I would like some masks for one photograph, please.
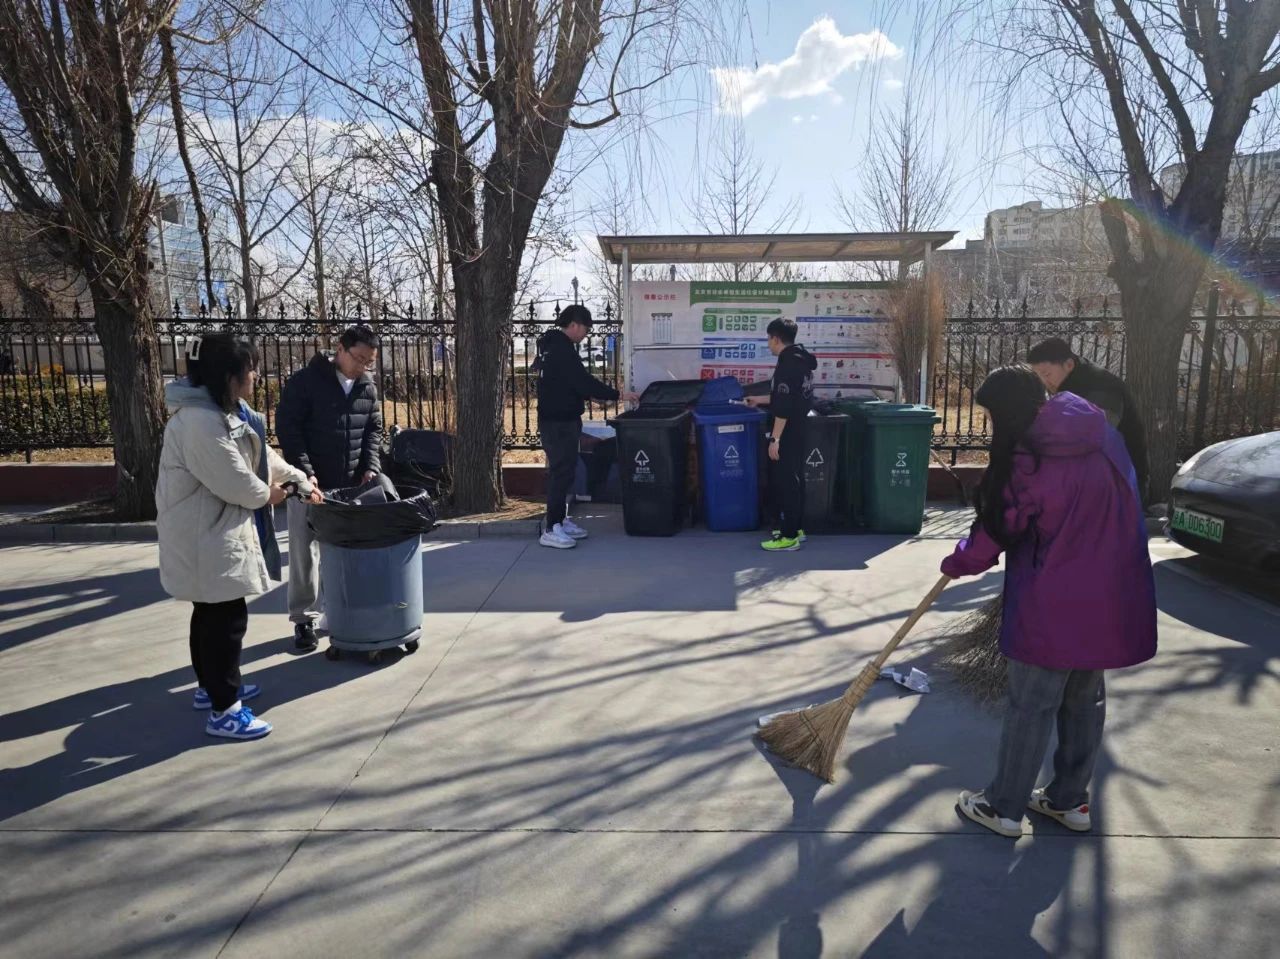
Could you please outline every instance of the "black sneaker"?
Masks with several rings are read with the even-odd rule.
[[[299,650],[310,651],[315,650],[318,646],[318,638],[313,624],[308,622],[303,624],[296,624],[294,633],[295,639],[295,648]]]

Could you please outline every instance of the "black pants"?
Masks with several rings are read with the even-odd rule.
[[[580,420],[540,422],[541,440],[547,463],[547,502],[544,529],[549,530],[565,519],[567,498],[574,482],[579,455],[579,448],[582,425]]]
[[[224,712],[239,699],[241,650],[248,623],[248,613],[245,598],[220,603],[194,603],[190,627],[190,647],[193,666],[198,684],[208,692],[214,711]]]
[[[796,538],[802,523],[805,507],[804,461],[806,440],[804,419],[788,420],[779,443],[779,458],[777,462],[770,461],[770,486],[772,506],[781,535],[785,538]]]

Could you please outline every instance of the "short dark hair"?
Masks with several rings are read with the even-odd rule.
[[[1027,362],[1033,365],[1041,363],[1048,363],[1063,364],[1070,360],[1078,361],[1079,357],[1075,355],[1069,344],[1061,338],[1052,338],[1042,341],[1030,350],[1027,357]]]
[[[579,304],[570,304],[562,309],[555,320],[557,326],[563,329],[576,322],[589,329],[593,326],[593,318],[591,312],[586,306]]]
[[[357,345],[365,345],[374,350],[379,349],[379,340],[373,329],[367,325],[359,324],[350,327],[344,331],[339,340],[340,345],[346,350],[350,350]]]
[[[798,333],[798,324],[790,318],[777,318],[770,322],[766,330],[768,336],[776,337],[784,344],[791,345],[795,343]]]
[[[228,333],[215,333],[205,335],[189,347],[187,357],[188,382],[194,386],[203,386],[217,406],[227,412],[235,411],[239,399],[232,388],[232,380],[242,380],[258,366],[258,354],[253,345]]]

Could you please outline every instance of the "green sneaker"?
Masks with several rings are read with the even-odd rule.
[[[795,551],[800,548],[801,540],[798,538],[790,539],[779,536],[774,536],[774,538],[762,542],[761,546],[764,550],[773,552],[780,551]]]
[[[798,533],[797,540],[800,544],[806,542],[807,538],[806,534],[804,530],[799,530]],[[775,528],[772,532],[772,538],[775,540],[782,538],[781,530]]]

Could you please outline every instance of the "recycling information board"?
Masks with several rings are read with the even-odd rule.
[[[819,360],[813,383],[818,395],[827,398],[895,390],[898,379],[886,341],[890,284],[879,283],[632,282],[628,316],[628,338],[633,388],[639,392],[656,380],[710,379],[731,374],[745,385],[770,378],[776,361],[768,349],[766,329],[771,321],[782,316],[798,322],[798,340]]]

